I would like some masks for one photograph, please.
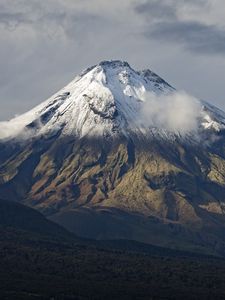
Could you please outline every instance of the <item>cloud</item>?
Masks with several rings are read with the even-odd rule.
[[[215,26],[211,25],[206,25],[196,22],[186,22],[168,22],[158,23],[153,26],[150,31],[145,33],[146,36],[165,41],[171,42],[178,43],[183,46],[187,49],[191,51],[199,53],[212,54],[220,54],[225,55],[225,31]]]
[[[32,30],[34,34],[38,33],[49,38],[58,38],[62,35],[68,37],[66,38],[78,39],[80,27],[83,30],[87,29],[91,23],[93,27],[98,22],[101,16],[97,16],[89,12],[84,11],[78,7],[70,7],[66,1],[50,1],[52,0],[41,1],[31,0],[33,1],[24,0],[22,1],[8,0],[0,4],[0,26],[9,31],[14,31],[18,29]]]
[[[204,2],[200,0],[196,1],[180,1],[170,0],[166,1],[158,0],[149,0],[144,3],[137,5],[135,9],[137,13],[144,16],[147,23],[143,34],[148,38],[181,45],[189,51],[201,54],[216,54],[225,55],[225,29],[217,25],[205,23],[182,16],[181,11],[188,8],[202,9],[209,6],[210,2],[206,1]]]
[[[29,137],[32,137],[33,132],[32,131],[25,128],[24,123],[25,122],[20,122],[20,120],[14,120],[16,121],[6,122],[0,122],[0,140],[9,139],[12,137],[14,137],[19,134],[21,139]]]
[[[223,28],[218,36],[217,29],[225,23],[224,14],[225,4],[223,0],[159,0],[155,1],[135,0],[116,0],[112,1],[98,0],[0,0],[0,67],[1,71],[0,82],[0,120],[7,120],[30,109],[50,96],[65,85],[84,69],[103,60],[114,59],[127,60],[133,68],[138,69],[150,68],[154,70],[178,88],[190,91],[200,98],[212,101],[224,109],[224,86],[221,78],[225,78],[225,56],[217,54],[223,53]],[[211,26],[203,35],[205,39],[196,42],[202,35],[200,29],[188,28],[189,39],[193,42],[183,41],[182,36],[186,36],[186,32],[178,32],[182,24],[187,27],[188,22]],[[207,51],[216,55],[209,57],[205,55]],[[210,40],[206,40],[209,29],[211,31]],[[193,37],[193,30],[198,30],[199,34]],[[206,4],[212,2],[209,10]],[[176,23],[176,35],[173,23]],[[183,51],[184,47],[190,51]]]
[[[170,20],[176,17],[176,10],[172,6],[167,3],[159,1],[153,0],[155,1],[148,1],[144,3],[142,3],[136,6],[136,11],[140,14],[144,14],[147,18],[147,19],[153,21],[151,20],[159,19]]]
[[[140,117],[141,122],[146,126],[160,128],[166,130],[170,132],[174,132],[183,135],[187,134],[191,132],[197,132],[198,128],[198,121],[201,115],[201,105],[199,101],[194,97],[187,94],[186,92],[181,91],[179,92],[174,92],[169,94],[165,94],[157,95],[153,93],[147,93],[141,110]]]
[[[140,14],[142,14],[150,21],[155,20],[153,19],[164,20],[171,20],[171,21],[179,18],[179,11],[182,10],[193,10],[201,8],[202,9],[210,6],[210,2],[206,0],[187,0],[189,1],[183,0],[147,0],[141,3],[139,2],[141,1],[137,1],[135,6],[134,7],[135,11]]]

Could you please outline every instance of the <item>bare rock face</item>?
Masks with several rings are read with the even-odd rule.
[[[185,132],[179,128],[159,126],[158,120],[168,122],[166,113],[159,110],[163,108],[162,101],[170,101],[168,114],[174,105],[174,119],[181,110],[176,111],[177,106],[181,106],[183,99],[177,99],[176,91],[162,79],[149,70],[140,72],[134,71],[127,62],[109,61],[90,68],[84,72],[58,93],[31,111],[8,122],[0,122],[0,198],[18,201],[38,209],[51,219],[79,235],[98,239],[127,238],[163,246],[225,255],[225,137],[224,132],[225,114],[209,104],[198,100],[195,127]],[[145,108],[149,113],[151,120],[146,120]],[[165,103],[166,110],[169,103]],[[155,106],[156,100],[160,103]]]

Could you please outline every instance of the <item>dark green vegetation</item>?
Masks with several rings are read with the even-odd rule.
[[[191,254],[170,250],[129,241],[106,241],[96,242],[81,240],[68,233],[57,225],[48,221],[41,215],[33,210],[14,203],[0,201],[0,299],[97,299],[189,299],[225,299],[225,261],[218,258],[202,257]],[[10,220],[9,225],[7,214]]]

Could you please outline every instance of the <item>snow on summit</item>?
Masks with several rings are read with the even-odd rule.
[[[189,134],[193,131],[205,130],[217,132],[225,128],[225,114],[219,110],[207,103],[196,99],[183,92],[178,92],[162,79],[150,70],[136,71],[126,62],[115,60],[117,61],[104,61],[84,71],[70,83],[54,95],[44,102],[30,111],[7,122],[0,122],[0,139],[21,138],[27,138],[55,133],[62,135],[74,135],[80,138],[86,136],[97,136],[110,137],[118,135],[129,135],[134,134],[149,135],[157,132],[164,135],[168,133],[179,134]]]

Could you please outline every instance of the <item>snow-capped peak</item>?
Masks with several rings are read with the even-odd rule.
[[[175,93],[175,89],[150,70],[136,71],[126,62],[115,60],[113,61],[104,61],[84,71],[65,87],[50,98],[35,108],[28,112],[7,122],[0,122],[0,138],[9,138],[19,136],[27,137],[47,134],[58,133],[62,135],[76,135],[77,137],[92,136],[112,136],[120,134],[127,135],[134,133],[145,135],[157,130],[158,124],[154,115],[150,113],[152,120],[149,122],[142,121],[142,113],[147,101],[149,110],[154,103],[149,100],[149,95],[155,95],[157,106],[157,114],[160,114],[164,109],[164,103],[159,105],[162,95],[166,97]],[[218,131],[224,128],[225,120],[225,114],[215,109],[206,103],[199,101],[201,107],[201,111],[199,116],[198,125],[206,130],[211,129]],[[159,131],[166,132],[168,128],[159,128]],[[166,125],[166,120],[162,119],[162,125],[164,120]],[[171,102],[172,107],[175,104]]]

